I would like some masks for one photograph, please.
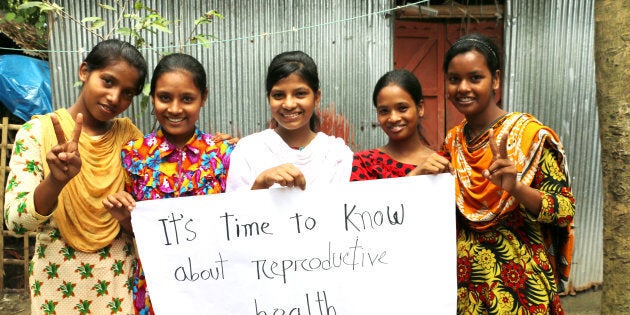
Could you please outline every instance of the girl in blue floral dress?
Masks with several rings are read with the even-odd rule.
[[[126,229],[131,232],[130,211],[135,205],[135,201],[209,194],[224,192],[230,156],[234,146],[230,141],[218,139],[197,129],[196,124],[208,93],[205,69],[194,57],[184,54],[172,54],[163,58],[155,68],[151,82],[151,98],[154,106],[156,118],[160,124],[158,130],[139,139],[128,143],[122,150],[122,164],[126,171],[125,191],[110,195],[103,203],[115,217],[120,217]],[[134,281],[133,295],[135,314],[153,314],[143,271],[139,261]]]

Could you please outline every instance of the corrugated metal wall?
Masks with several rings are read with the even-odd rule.
[[[143,2],[171,21],[180,20],[172,29],[174,34],[153,34],[147,39],[160,54],[182,50],[198,58],[205,66],[209,76],[209,99],[201,114],[199,126],[204,131],[220,131],[242,136],[264,129],[270,116],[265,96],[264,83],[267,66],[274,55],[287,50],[303,50],[313,57],[318,65],[322,87],[322,108],[334,103],[338,112],[350,117],[356,133],[355,142],[361,147],[367,148],[383,144],[384,135],[379,128],[372,128],[372,122],[376,121],[370,98],[373,86],[379,77],[392,68],[392,13],[371,14],[392,8],[392,0],[352,1],[290,0],[241,1],[150,0]],[[53,96],[55,108],[68,106],[75,100],[79,90],[71,86],[77,79],[77,67],[98,38],[68,20],[58,20],[53,28],[51,48],[63,52],[50,54]],[[117,15],[97,6],[100,2],[115,6],[114,1],[58,1],[73,17],[103,16],[110,24],[96,32],[110,31]],[[216,36],[218,41],[209,48],[198,46],[174,47],[185,42],[192,30],[194,19],[213,8],[226,17],[200,28],[197,32]],[[150,130],[154,122],[149,110],[143,110],[136,105],[125,113],[145,132]],[[160,56],[154,50],[143,50],[152,70]]]
[[[213,8],[225,16],[199,32],[214,35],[219,41],[207,49],[200,46],[188,46],[182,51],[192,54],[202,61],[209,75],[210,91],[208,103],[201,113],[200,126],[202,130],[230,132],[235,135],[245,135],[264,129],[269,116],[265,98],[264,83],[266,67],[273,56],[283,51],[299,49],[309,53],[318,64],[322,83],[322,105],[335,104],[338,111],[349,117],[356,133],[355,140],[361,149],[375,147],[385,143],[384,133],[373,125],[375,118],[370,99],[373,85],[380,76],[392,67],[392,13],[369,14],[391,8],[393,1],[387,0],[352,1],[300,0],[230,1],[151,0],[143,2],[171,20],[181,20],[170,34],[152,35],[149,39],[160,53],[178,50],[177,46],[190,34],[193,20]],[[506,68],[504,98],[508,110],[530,112],[558,132],[566,148],[577,202],[575,254],[572,277],[575,286],[580,287],[602,281],[602,187],[593,54],[593,0],[577,1],[565,0],[541,1],[507,0],[505,25]],[[60,19],[53,28],[51,48],[62,52],[50,54],[54,107],[68,107],[76,98],[79,90],[71,86],[77,79],[77,66],[98,39],[73,23]],[[108,16],[94,1],[65,1],[58,1],[73,17]],[[147,109],[143,111],[136,105],[127,113],[145,133],[153,126],[153,117]],[[160,57],[148,49],[145,53],[151,69]],[[116,19],[115,15],[109,15],[107,31]],[[112,5],[114,1],[100,1]]]
[[[531,113],[558,133],[567,151],[572,181],[572,186],[577,202],[575,221],[575,249],[572,273],[573,285],[580,289],[588,286],[594,282],[601,283],[603,276],[602,270],[603,240],[603,206],[601,160],[595,82],[594,43],[594,0],[574,1],[570,0],[536,1],[508,0],[506,4],[505,34],[507,59],[505,78],[507,87],[504,91],[508,110]]]

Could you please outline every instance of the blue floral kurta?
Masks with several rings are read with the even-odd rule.
[[[127,144],[122,150],[122,164],[128,174],[125,185],[126,189],[137,201],[198,195],[204,195],[224,192],[227,173],[230,162],[230,155],[234,147],[226,141],[215,143],[212,139],[212,135],[203,133],[196,128],[194,135],[182,148],[178,148],[166,139],[161,129]],[[133,294],[134,306],[136,314],[153,314],[142,267],[140,262],[134,279]]]

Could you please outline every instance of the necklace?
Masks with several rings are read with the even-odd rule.
[[[482,146],[486,143],[488,139],[488,135],[487,131],[494,128],[496,126],[502,124],[507,117],[508,112],[497,118],[483,129],[478,134],[473,137],[471,134],[470,128],[468,122],[464,125],[463,130],[464,135],[466,140],[466,144],[469,146],[475,146],[469,149],[474,150]]]

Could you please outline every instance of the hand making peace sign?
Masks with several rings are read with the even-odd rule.
[[[488,169],[483,172],[483,176],[489,180],[495,185],[501,188],[511,194],[514,189],[517,185],[516,174],[517,176],[517,170],[514,162],[508,158],[507,147],[507,134],[502,137],[498,146],[498,148],[493,128],[489,132],[489,144],[493,157],[492,162]]]
[[[68,141],[56,115],[52,114],[50,115],[58,144],[52,147],[52,149],[47,153],[46,158],[47,163],[50,169],[50,175],[58,182],[66,183],[80,172],[82,162],[78,149],[78,145],[82,129],[83,121],[82,113],[78,113],[75,119],[75,126],[72,132],[72,138]]]

